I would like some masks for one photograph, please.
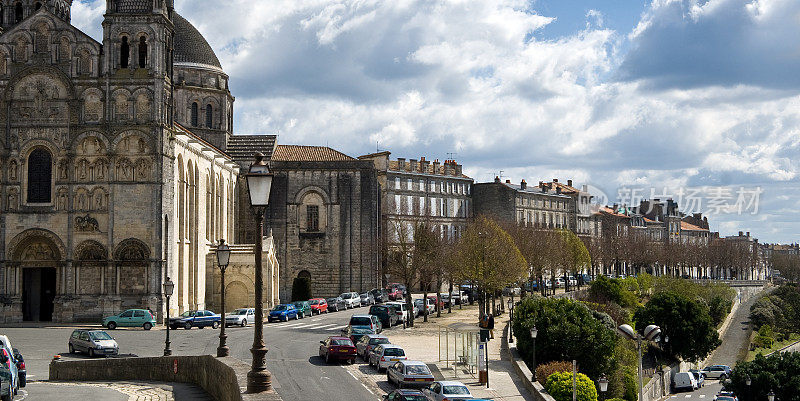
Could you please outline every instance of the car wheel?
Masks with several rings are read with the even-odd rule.
[[[220,324],[221,323],[214,321],[216,322],[212,322],[212,326],[211,324],[212,329],[218,329]]]
[[[96,357],[95,356],[95,354],[94,349],[90,348],[89,348],[88,352],[88,356],[92,358]]]
[[[144,330],[146,330],[146,331],[151,329],[152,328],[152,324],[148,322],[146,323],[144,323],[143,326]]]
[[[110,330],[112,330],[116,329],[117,325],[115,322],[112,321],[107,324],[107,328]]]
[[[241,327],[246,327],[248,324],[247,320],[245,319],[244,319],[241,324]]]
[[[192,327],[192,323],[190,322],[185,322],[184,326],[183,326],[185,330],[190,330]]]
[[[75,352],[74,348],[72,344],[69,344],[68,346],[69,352],[70,354],[74,354]]]

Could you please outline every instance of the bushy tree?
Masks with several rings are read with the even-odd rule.
[[[791,284],[780,286],[771,293],[757,300],[751,308],[751,322],[758,328],[764,325],[770,325],[777,331],[784,333],[800,332],[800,291],[796,285]]]
[[[538,364],[536,368],[536,374],[537,380],[543,383],[546,383],[546,379],[551,375],[558,372],[572,372],[572,363],[565,361],[552,361],[542,364]]]
[[[545,386],[548,393],[557,401],[571,401],[573,392],[573,376],[571,371],[569,372],[560,372],[554,373],[548,377]],[[597,390],[592,380],[584,374],[578,373],[575,378],[576,384],[576,399],[579,401],[597,401]]]
[[[614,349],[618,340],[614,330],[610,329],[601,321],[595,318],[589,308],[579,302],[568,299],[536,298],[526,298],[515,309],[513,324],[513,330],[518,339],[518,347],[527,362],[531,359],[533,350],[530,328],[535,325],[538,331],[536,343],[536,359],[539,364],[551,361],[577,360],[579,369],[592,377],[599,377],[600,373],[610,372],[614,369],[616,363],[613,357]]]
[[[637,298],[635,294],[627,289],[623,284],[621,280],[608,278],[604,276],[599,276],[591,285],[588,292],[590,301],[598,303],[604,303],[613,302],[623,307],[635,307],[638,303]]]
[[[702,303],[679,294],[668,292],[656,294],[644,307],[638,309],[634,315],[637,330],[641,332],[647,325],[655,324],[661,327],[662,335],[669,336],[670,340],[666,345],[668,353],[688,361],[697,361],[705,357],[722,343],[720,339],[707,309]]]
[[[757,355],[752,362],[741,362],[736,365],[729,380],[724,383],[724,387],[738,395],[740,401],[747,401],[766,400],[769,392],[774,391],[777,400],[786,401],[794,401],[800,399],[800,353],[792,352],[776,353],[768,357]],[[749,375],[751,379],[751,385],[747,386],[746,379]]]

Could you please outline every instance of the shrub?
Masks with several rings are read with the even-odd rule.
[[[602,303],[587,302],[583,303],[591,309],[595,311],[604,313],[611,317],[615,325],[611,328],[615,330],[620,324],[631,323],[631,315],[629,311],[618,304],[614,302]]]
[[[729,312],[732,306],[732,302],[726,299],[721,296],[714,296],[709,302],[709,313],[715,326],[719,326],[723,321]]]
[[[544,383],[553,373],[564,372],[572,372],[572,363],[565,361],[552,361],[544,364],[538,365],[536,369],[536,374],[537,380]]]
[[[637,305],[638,301],[636,295],[624,286],[621,280],[615,279],[610,279],[604,276],[599,276],[591,285],[589,289],[589,300],[598,303],[604,303],[613,302],[623,307],[632,307]]]
[[[624,386],[624,391],[623,398],[627,401],[636,401],[638,397],[637,374],[634,368],[630,366],[625,366],[621,369],[623,370]]]
[[[753,341],[753,345],[757,348],[765,348],[767,349],[772,347],[774,343],[774,339],[772,337],[759,335],[755,337]]]
[[[770,337],[770,338],[774,337],[774,332],[771,326],[769,325],[764,325],[759,328],[758,333],[761,336]]]
[[[304,301],[309,299],[312,297],[311,288],[311,284],[309,279],[302,277],[298,277],[293,280],[292,291],[292,301]]]
[[[775,353],[768,357],[757,355],[752,362],[738,362],[724,388],[737,394],[747,394],[749,400],[766,400],[768,392],[773,391],[777,400],[797,400],[800,393],[800,380],[796,380],[800,375],[800,353],[795,352]],[[746,385],[747,377],[751,377],[751,386]]]
[[[572,381],[572,372],[556,372],[549,376],[546,381],[545,388],[550,395],[557,401],[571,401],[573,392]],[[589,377],[579,372],[576,377],[576,389],[577,401],[597,401],[597,391],[593,382]]]

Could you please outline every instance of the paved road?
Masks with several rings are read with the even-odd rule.
[[[267,360],[268,368],[273,373],[273,386],[285,401],[330,400],[375,401],[380,397],[369,390],[342,365],[326,365],[318,356],[319,341],[330,335],[338,335],[353,313],[367,313],[367,307],[347,311],[337,312],[295,321],[265,324],[264,338],[268,348]],[[67,340],[73,327],[46,327],[42,328],[0,328],[0,333],[8,335],[24,355],[30,380],[46,380],[48,376],[48,366],[54,354],[62,354],[64,359],[84,359],[86,355],[67,355]],[[110,332],[119,343],[121,352],[142,356],[159,356],[163,354],[165,332],[162,328],[146,331],[139,329],[120,329]],[[173,355],[189,355],[216,354],[219,330],[195,328],[191,330],[170,330]],[[227,334],[232,356],[245,361],[251,361],[251,349],[253,338],[253,328],[228,327]],[[29,393],[33,394],[39,388],[29,384]]]

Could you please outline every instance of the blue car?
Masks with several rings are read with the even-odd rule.
[[[216,330],[221,324],[221,319],[220,315],[208,310],[198,310],[196,311],[187,311],[175,318],[170,318],[169,324],[172,329],[177,329],[178,327],[182,327],[187,330],[191,329],[193,327],[203,328],[209,326]]]
[[[16,395],[21,385],[21,381],[18,362],[15,357],[15,353],[8,337],[4,335],[0,335],[0,362],[2,362],[2,367],[0,367],[0,375],[2,382],[0,386],[0,400],[5,400],[4,395],[6,391],[1,388],[4,388],[6,384],[10,385],[10,394],[8,401]],[[6,374],[8,374],[8,378],[6,379]]]
[[[277,321],[287,321],[291,319],[299,319],[299,312],[297,308],[292,304],[279,304],[269,312],[268,318],[268,322]]]

